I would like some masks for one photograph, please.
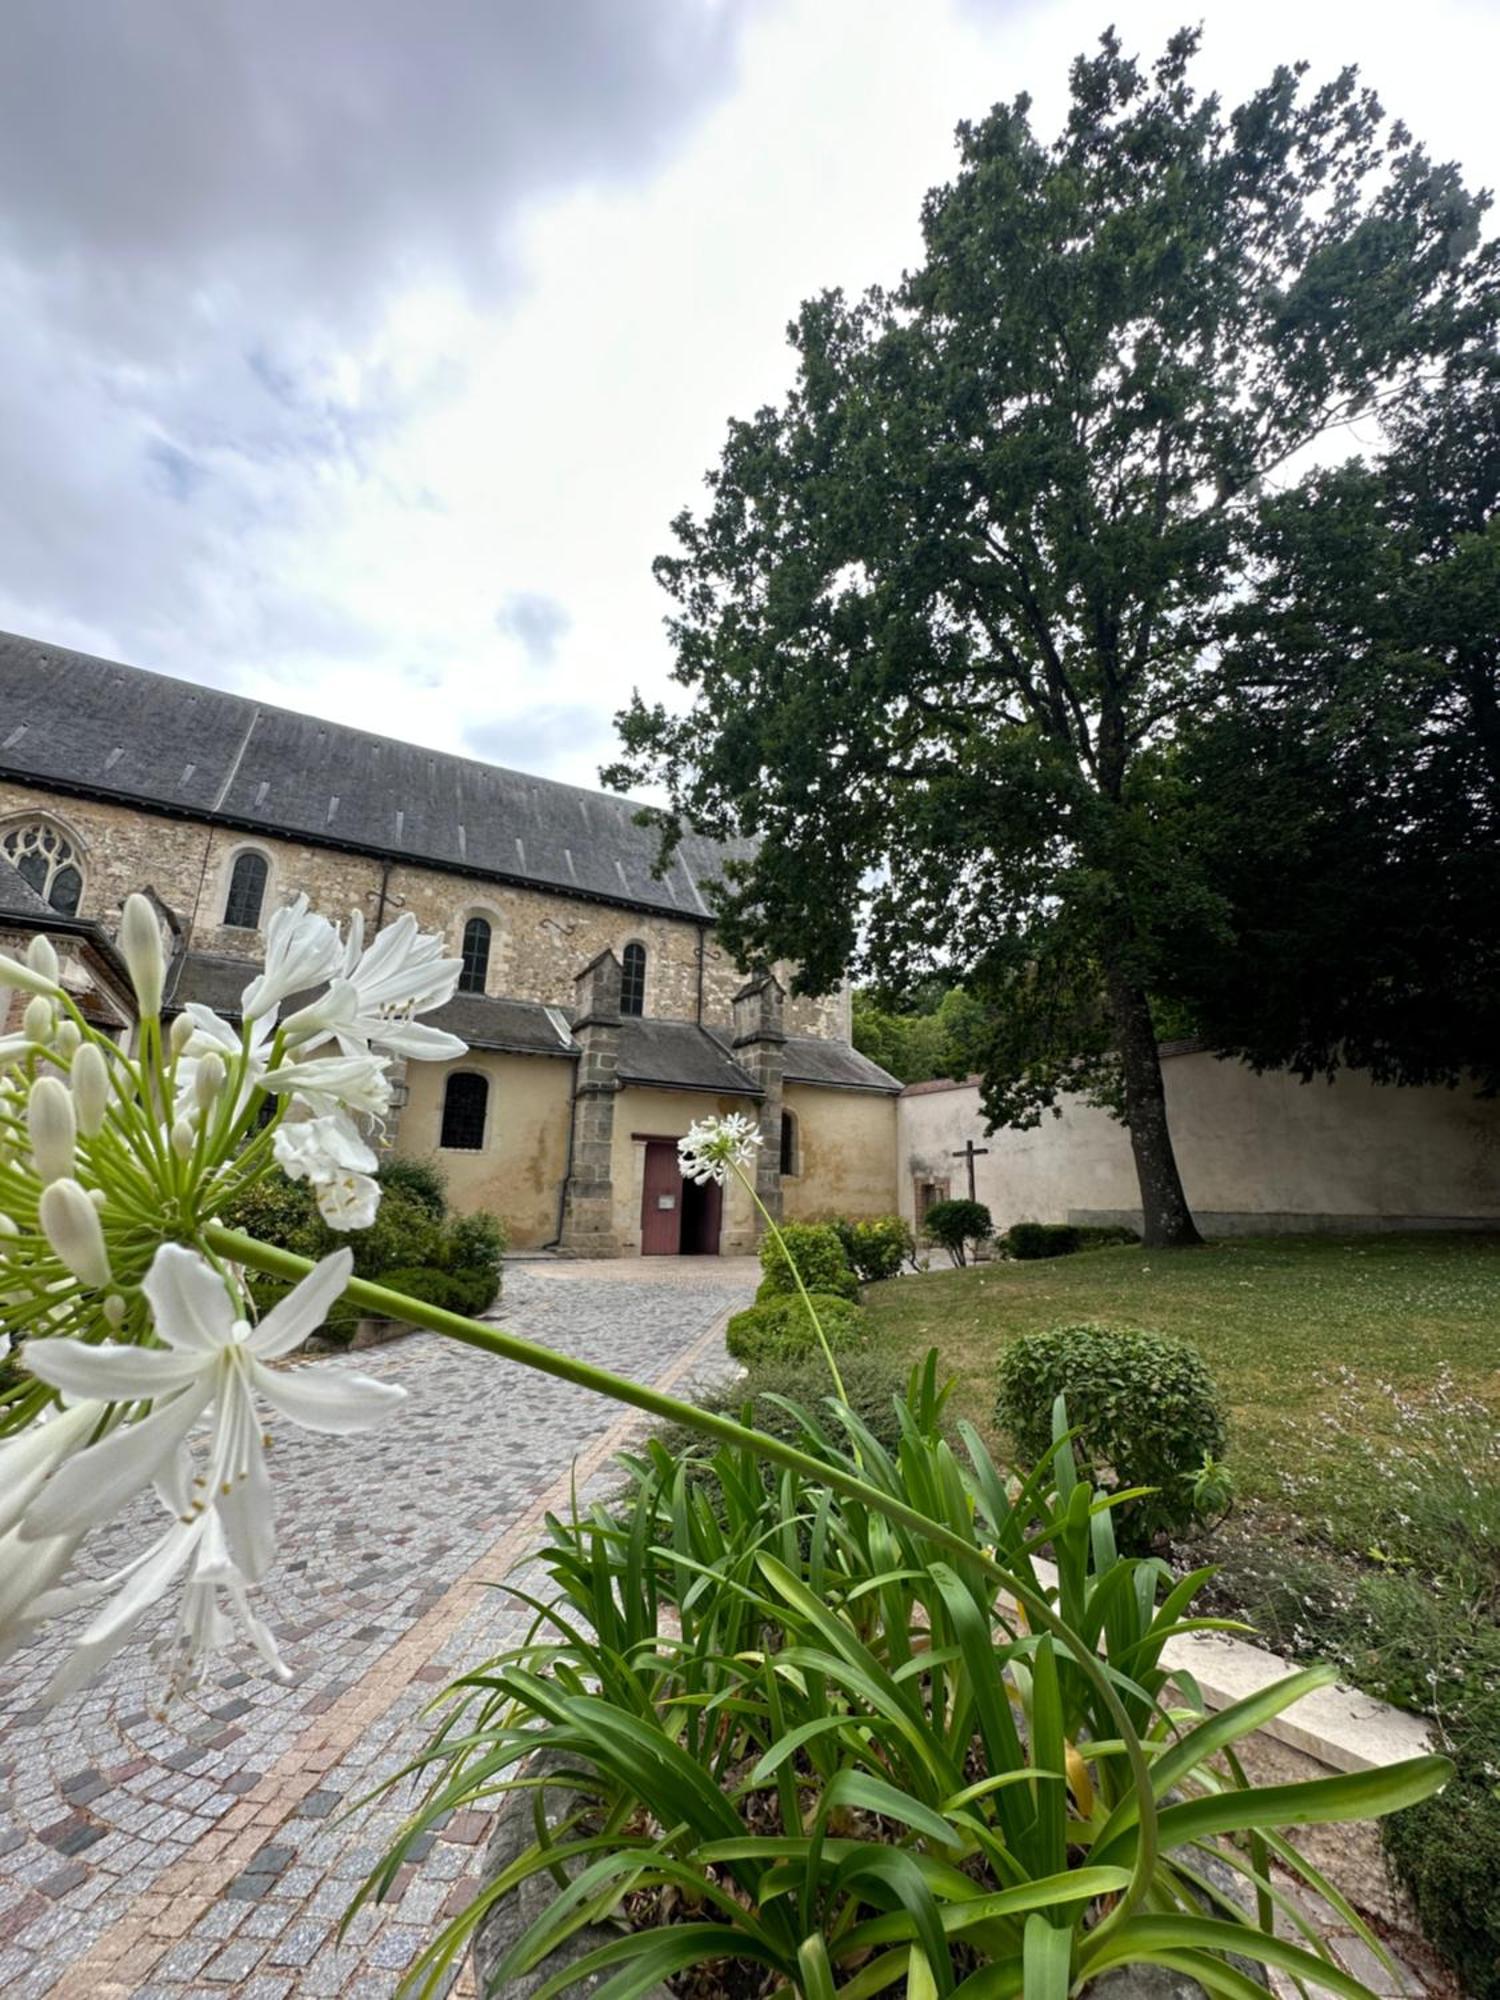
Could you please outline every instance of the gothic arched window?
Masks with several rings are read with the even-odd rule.
[[[632,941],[625,946],[622,956],[622,969],[620,1009],[622,1016],[639,1017],[644,1013],[645,984],[647,955],[644,945]]]
[[[81,903],[83,883],[81,861],[70,838],[49,822],[39,821],[12,827],[0,838],[0,850],[29,886],[62,916],[76,916]]]
[[[223,920],[225,926],[246,929],[258,929],[269,871],[268,863],[264,855],[254,850],[245,850],[236,857],[231,874]]]
[[[797,1172],[797,1122],[794,1114],[784,1110],[781,1117],[780,1140],[780,1172],[782,1176],[795,1176]]]
[[[492,927],[488,920],[477,915],[469,918],[465,926],[462,943],[462,967],[458,981],[458,990],[465,993],[480,994],[485,993],[492,938]]]
[[[449,1150],[483,1150],[489,1086],[484,1076],[471,1072],[453,1072],[447,1079],[444,1096],[440,1140],[441,1148]]]

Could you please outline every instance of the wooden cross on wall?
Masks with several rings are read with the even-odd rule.
[[[952,1157],[966,1160],[968,1177],[968,1198],[972,1201],[977,1200],[974,1163],[977,1157],[987,1156],[989,1151],[988,1147],[976,1147],[970,1138],[962,1150],[953,1152]]]

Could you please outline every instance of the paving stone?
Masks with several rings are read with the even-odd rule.
[[[466,1666],[514,1642],[520,1616],[501,1592],[484,1590],[406,1669],[402,1684],[371,1679],[410,1630],[617,1414],[584,1392],[510,1369],[488,1368],[436,1337],[420,1336],[325,1366],[356,1366],[411,1392],[402,1421],[371,1435],[339,1440],[281,1427],[274,1458],[281,1557],[263,1592],[262,1615],[286,1633],[294,1684],[268,1681],[248,1653],[219,1660],[198,1695],[157,1720],[158,1671],[146,1648],[169,1633],[178,1608],[170,1598],[153,1610],[95,1690],[54,1708],[40,1702],[56,1661],[50,1637],[10,1656],[0,1686],[0,1954],[25,1950],[16,1940],[31,1925],[46,1942],[15,1972],[0,1955],[0,1994],[10,2000],[48,1993],[69,1964],[180,1864],[191,1869],[151,1920],[173,1942],[130,1992],[142,2000],[284,2000],[287,1994],[377,2000],[394,1986],[449,1902],[469,1899],[488,1814],[458,1815],[408,1854],[400,1900],[363,1909],[342,1947],[332,1930],[413,1803],[406,1792],[345,1823],[346,1804],[399,1770],[429,1733],[421,1703]],[[652,1380],[723,1313],[748,1299],[759,1270],[727,1264],[714,1271],[516,1267],[507,1273],[507,1323],[545,1344]],[[155,1498],[144,1494],[135,1510],[90,1542],[101,1571],[120,1566],[155,1522]],[[211,1901],[180,1899],[242,1827],[230,1817],[247,1806],[262,1843],[237,1854]],[[291,1791],[260,1820],[265,1780],[296,1744],[306,1793]],[[376,1688],[381,1712],[352,1728],[339,1714]],[[195,1844],[213,1831],[221,1845],[194,1867]]]

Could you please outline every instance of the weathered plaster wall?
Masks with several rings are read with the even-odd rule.
[[[897,1209],[896,1162],[897,1099],[890,1096],[789,1083],[784,1089],[784,1108],[796,1118],[795,1173],[783,1179],[783,1213],[788,1220],[889,1215]]]
[[[617,1243],[626,1254],[640,1253],[645,1139],[681,1138],[694,1121],[754,1109],[750,1101],[740,1097],[719,1097],[701,1093],[628,1086],[615,1099],[612,1176]],[[747,1191],[732,1177],[724,1191],[720,1245],[722,1254],[741,1254],[755,1248],[757,1219]]]
[[[494,927],[487,988],[491,994],[570,1006],[576,972],[607,946],[619,957],[628,941],[647,947],[646,1014],[679,1019],[696,1019],[700,925],[426,868],[398,865],[288,840],[264,838],[106,803],[64,797],[0,782],[0,828],[16,817],[45,811],[71,832],[85,859],[84,914],[114,927],[128,892],[149,885],[191,926],[193,948],[254,959],[262,951],[260,932],[225,927],[221,921],[235,857],[249,847],[263,854],[270,865],[264,912],[300,892],[337,920],[358,908],[372,925],[380,912],[383,879],[386,918],[410,908],[424,928],[443,933],[456,955],[468,917],[483,913]],[[787,1032],[849,1039],[849,995],[845,990],[822,999],[787,1002]],[[732,998],[744,978],[709,934],[704,957],[704,1020],[728,1028]]]
[[[462,1210],[485,1208],[500,1217],[515,1248],[534,1248],[555,1238],[559,1197],[565,1170],[573,1064],[563,1060],[476,1051],[455,1064],[409,1063],[406,1072],[410,1097],[400,1116],[392,1151],[405,1158],[432,1158],[446,1172],[452,1204]],[[444,1150],[440,1145],[442,1106],[447,1076],[455,1069],[483,1073],[490,1085],[483,1150]]]
[[[1170,1122],[1188,1198],[1201,1225],[1212,1232],[1500,1222],[1500,1104],[1478,1100],[1466,1091],[1381,1087],[1359,1072],[1305,1085],[1285,1073],[1256,1074],[1243,1065],[1196,1052],[1165,1056],[1163,1066]],[[952,1157],[971,1138],[989,1151],[976,1162],[976,1190],[1002,1229],[1015,1220],[1139,1219],[1139,1198],[1126,1131],[1105,1114],[1076,1101],[1032,1132],[999,1131],[986,1137],[976,1087],[961,1085],[935,1090],[919,1088],[898,1100],[901,1213],[913,1217],[918,1182],[946,1180],[954,1197],[968,1192],[964,1160]]]

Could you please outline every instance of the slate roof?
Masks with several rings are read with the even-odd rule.
[[[0,855],[0,915],[49,918],[52,913],[46,901],[19,873],[9,860]]]
[[[512,999],[462,994],[422,1018],[424,1022],[456,1035],[475,1048],[576,1059],[579,1052],[565,1018],[558,1009]]]
[[[809,1037],[787,1037],[785,1049],[785,1081],[898,1095],[903,1088],[898,1080],[851,1046]]]
[[[640,1018],[623,1020],[617,1076],[624,1082],[700,1090],[717,1094],[759,1097],[762,1093],[717,1036],[691,1022]]]
[[[710,915],[703,887],[738,848],[688,834],[663,881],[652,877],[659,835],[632,822],[637,803],[416,746],[16,635],[0,634],[0,776],[89,796],[129,802],[258,831],[699,920]]]

